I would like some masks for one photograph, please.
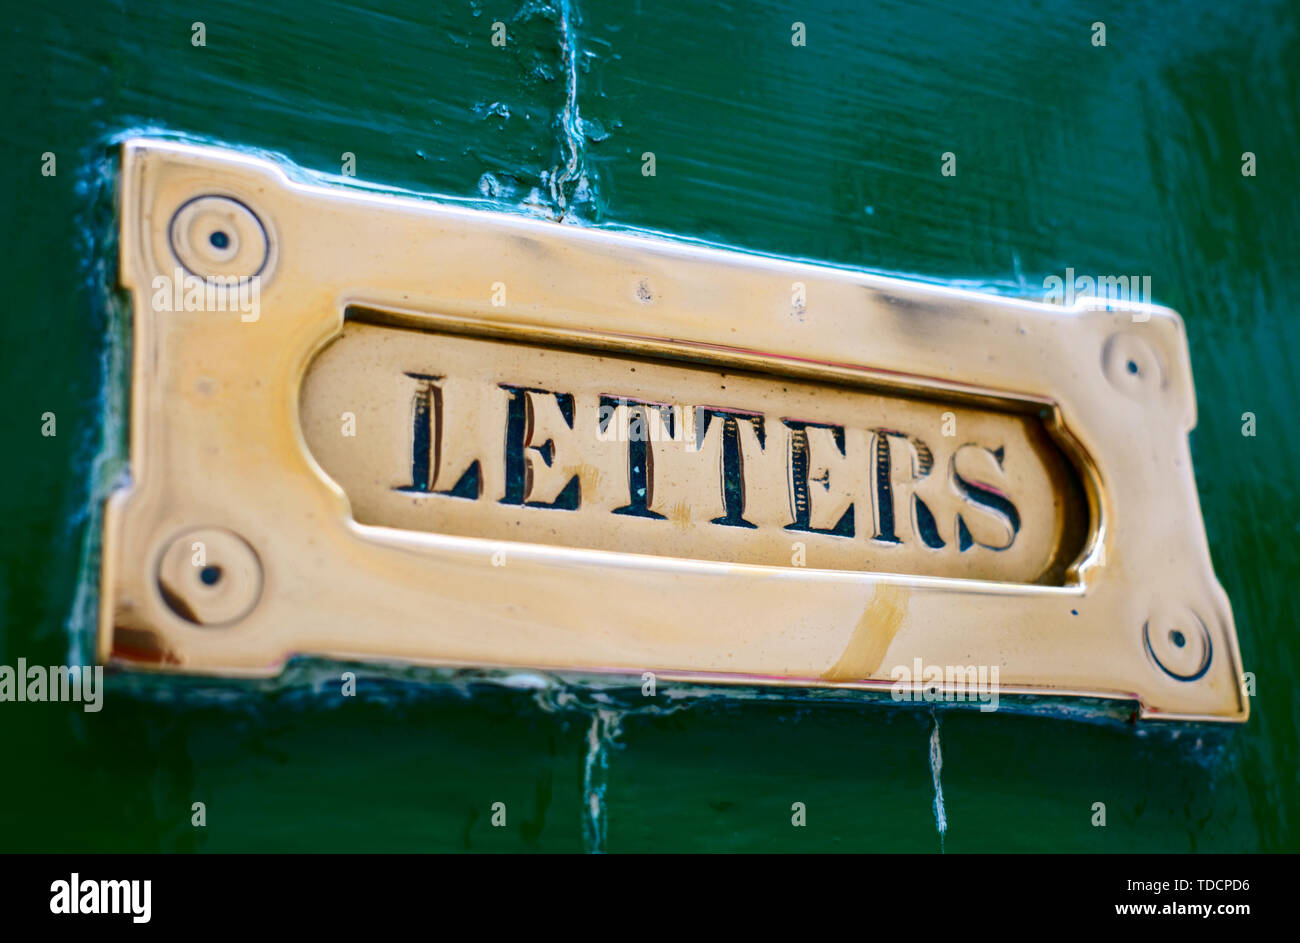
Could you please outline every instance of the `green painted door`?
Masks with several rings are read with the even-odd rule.
[[[1005,294],[1042,295],[1047,277],[1075,272],[1150,276],[1154,296],[1186,318],[1200,411],[1191,446],[1214,563],[1233,603],[1245,666],[1257,684],[1250,723],[1229,735],[1158,732],[1000,713],[940,712],[919,709],[714,700],[673,711],[488,687],[434,687],[363,677],[358,698],[339,697],[335,672],[308,666],[291,686],[152,685],[113,675],[98,713],[74,704],[0,702],[0,750],[10,761],[0,789],[0,850],[549,850],[1202,851],[1295,850],[1300,842],[1297,584],[1300,580],[1300,436],[1293,416],[1300,335],[1300,87],[1300,9],[1286,2],[1013,3],[978,12],[959,0],[872,3],[512,2],[118,3],[23,5],[6,17],[0,190],[8,236],[2,264],[10,300],[0,324],[4,403],[0,664],[59,664],[74,656],[94,603],[87,538],[97,494],[117,473],[123,427],[122,337],[111,335],[114,139],[132,130],[267,150],[312,170],[342,174],[350,154],[359,180],[582,225],[656,231],[754,251],[953,282]]]

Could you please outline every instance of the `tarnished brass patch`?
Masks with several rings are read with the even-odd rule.
[[[1094,301],[1067,308],[289,179],[277,164],[218,149],[136,139],[123,147],[121,280],[133,299],[130,479],[108,502],[104,528],[99,645],[101,658],[149,670],[236,675],[273,675],[294,654],[629,677],[944,695],[972,676],[1012,694],[1137,700],[1144,717],[1244,721],[1248,711],[1230,606],[1211,569],[1187,448],[1196,408],[1182,323],[1174,312],[1150,304],[1114,311]]]

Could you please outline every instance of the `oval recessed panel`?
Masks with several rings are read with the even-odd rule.
[[[586,350],[408,329],[350,318],[341,334],[312,364],[302,385],[301,414],[308,447],[323,469],[343,488],[360,523],[467,536],[735,563],[894,573],[1061,585],[1087,534],[1087,507],[1076,478],[1034,412],[1001,411],[846,386]]]

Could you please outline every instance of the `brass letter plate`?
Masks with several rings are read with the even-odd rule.
[[[1248,714],[1230,605],[1212,570],[1187,448],[1196,408],[1182,321],[1168,308],[1080,303],[1070,308],[480,211],[288,176],[282,166],[231,151],[139,139],[123,147],[120,278],[133,299],[130,483],[111,497],[104,520],[100,657],[145,670],[240,676],[274,676],[295,655],[468,667],[733,684],[956,695],[966,677],[992,678],[1003,695],[1138,701],[1143,717],[1243,721]]]

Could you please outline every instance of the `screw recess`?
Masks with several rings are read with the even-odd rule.
[[[173,612],[190,623],[203,626],[220,626],[229,625],[245,617],[256,605],[261,593],[263,577],[260,561],[250,545],[236,534],[226,529],[207,527],[190,531],[174,539],[163,552],[158,564],[157,585],[163,600]]]
[[[1143,626],[1143,639],[1147,652],[1159,668],[1170,677],[1183,682],[1193,682],[1203,677],[1209,668],[1213,655],[1213,646],[1208,628],[1198,614],[1188,609],[1171,609],[1154,613]]]
[[[189,200],[176,211],[170,224],[170,241],[175,257],[190,274],[202,278],[249,278],[263,274],[270,256],[270,241],[265,228],[258,216],[242,202],[226,196],[205,195]]]

